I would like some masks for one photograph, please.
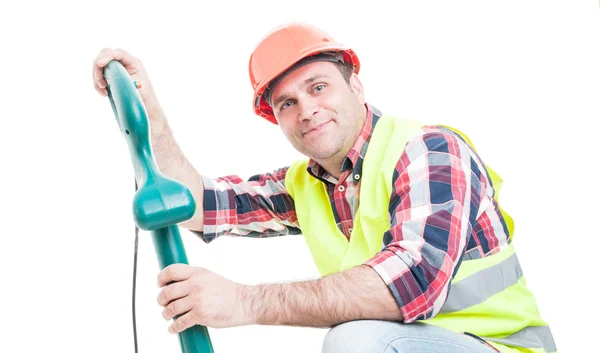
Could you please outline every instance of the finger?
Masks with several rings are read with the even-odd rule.
[[[103,67],[98,66],[98,62],[99,58],[95,58],[97,59],[94,61],[92,70],[94,85],[96,89],[104,90],[106,88],[107,84],[106,79],[105,81],[104,76]]]
[[[98,65],[100,64],[96,63],[93,68],[93,74],[95,82],[97,83],[99,87],[104,88],[108,85],[104,77],[104,66],[100,66]]]
[[[99,59],[103,58],[108,53],[112,51],[114,49],[108,48],[103,48],[100,52],[96,57],[96,59],[94,61],[94,65],[96,65],[98,63]]]
[[[105,89],[100,88],[95,82],[94,84],[94,89],[101,95],[106,97],[107,95],[108,97],[108,91]]]
[[[157,297],[158,304],[164,307],[172,301],[186,296],[190,293],[189,286],[186,282],[176,282],[166,286],[162,289]]]
[[[123,49],[117,48],[119,49],[106,49],[101,52],[97,58],[94,65],[94,78],[97,83],[96,83],[101,89],[105,89],[108,84],[104,77],[104,68],[110,61],[119,61],[125,68],[130,75],[137,74],[142,67],[141,62],[136,58]]]
[[[107,86],[102,87],[99,85],[97,80],[95,79],[94,78],[93,83],[94,89],[100,94],[103,96],[108,96],[108,92],[105,87]]]
[[[97,56],[92,65],[96,68],[101,68],[105,66],[111,59],[114,56],[113,51],[115,50],[108,48],[104,48]]]
[[[95,63],[97,66],[101,68],[107,65],[110,61],[115,60],[120,60],[115,58],[116,54],[116,50],[112,49],[108,49],[101,52],[98,56]]]
[[[191,266],[184,264],[172,264],[163,269],[158,275],[157,279],[158,287],[162,287],[168,283],[173,282],[185,280],[191,277],[195,270]]]
[[[134,62],[133,58],[125,51],[121,49],[116,49],[104,48],[97,57],[94,61],[94,77],[98,82],[101,88],[106,88],[106,82],[103,77],[103,70],[106,65],[111,61],[116,60],[121,62],[125,66],[126,66]]]
[[[184,314],[188,312],[192,309],[194,305],[194,301],[191,297],[187,296],[187,297],[175,300],[168,304],[163,310],[162,315],[165,320],[169,320],[176,317],[176,316]]]
[[[183,331],[188,328],[193,326],[195,324],[193,318],[193,316],[191,312],[189,312],[179,317],[175,320],[173,322],[169,327],[169,332],[175,334],[173,333],[178,333]]]
[[[113,50],[109,50],[101,54],[98,58],[97,65],[103,67],[107,65],[110,61],[115,60],[121,62],[124,66],[128,66],[137,63],[137,59],[124,50],[119,48]]]

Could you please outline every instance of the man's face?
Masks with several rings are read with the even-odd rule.
[[[328,163],[332,160],[341,162],[352,147],[362,128],[366,117],[366,110],[362,86],[356,75],[352,75],[349,86],[333,62],[319,61],[302,66],[290,73],[281,80],[274,89],[271,96],[274,114],[284,134],[294,147],[301,153],[313,159],[321,164]]]

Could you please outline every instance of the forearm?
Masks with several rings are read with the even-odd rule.
[[[191,192],[196,204],[196,211],[194,216],[189,220],[178,225],[188,228],[202,230],[204,217],[203,214],[203,204],[204,188],[201,176],[184,155],[176,141],[165,114],[157,99],[153,92],[147,92],[141,97],[143,98],[151,129],[151,143],[154,156],[160,170],[166,177],[176,180],[184,184]],[[151,91],[151,86],[147,88]]]
[[[330,327],[348,321],[363,319],[375,319],[393,321],[402,321],[402,315],[391,293],[379,275],[370,267],[362,265],[342,272],[333,274],[315,280],[287,283],[265,284],[253,286],[246,286],[242,292],[242,298],[247,315],[253,318],[254,322],[261,325],[278,325],[320,327]]]

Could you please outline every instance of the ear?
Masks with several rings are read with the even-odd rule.
[[[364,91],[362,83],[356,74],[354,72],[350,78],[349,85],[351,90],[359,99],[361,103],[364,103]]]

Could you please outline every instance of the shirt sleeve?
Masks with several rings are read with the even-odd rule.
[[[478,207],[487,182],[484,176],[484,168],[476,155],[464,140],[450,130],[426,126],[417,137],[409,141],[396,166],[393,179],[393,189],[389,206],[390,228],[383,236],[383,249],[365,263],[380,275],[394,296],[406,323],[436,317],[446,300],[451,280],[459,265],[468,237],[476,220]]]
[[[279,169],[272,173],[255,175],[244,182],[239,176],[234,175],[213,179],[202,175],[204,190],[203,204],[204,208],[204,227],[202,231],[191,230],[208,243],[222,235],[254,237],[268,237],[292,234],[300,234],[293,200],[285,188],[284,183],[285,177],[288,167]]]

